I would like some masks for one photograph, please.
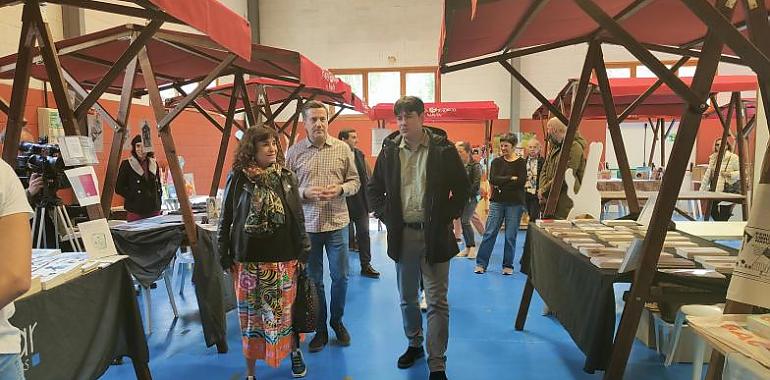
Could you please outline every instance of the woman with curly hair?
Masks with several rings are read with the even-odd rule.
[[[237,149],[232,170],[228,176],[224,194],[222,219],[218,233],[218,244],[222,267],[234,275],[243,348],[247,369],[247,380],[255,379],[255,363],[257,359],[264,360],[270,367],[278,367],[283,358],[291,355],[293,377],[304,377],[307,371],[299,345],[299,335],[292,329],[292,307],[296,297],[298,272],[305,267],[310,246],[304,225],[304,218],[295,175],[277,162],[278,149],[276,131],[263,127],[253,127],[246,131]]]

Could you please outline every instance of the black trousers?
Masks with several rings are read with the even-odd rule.
[[[351,222],[349,225],[350,232],[349,234],[351,241],[354,235],[359,251],[359,257],[362,268],[371,263],[371,249],[370,245],[369,222],[368,214],[362,214],[358,215],[350,215]]]
[[[724,205],[719,205],[717,201],[711,204],[710,215],[714,221],[728,221],[732,215],[732,211],[735,205],[734,204]]]
[[[534,221],[540,218],[540,204],[537,195],[531,194],[527,192],[526,195],[526,206],[530,221]]]

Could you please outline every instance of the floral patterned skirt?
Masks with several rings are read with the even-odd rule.
[[[283,358],[288,357],[292,349],[294,335],[292,327],[292,306],[296,296],[297,286],[297,260],[287,262],[267,263],[241,263],[237,265],[237,272],[234,278],[242,338],[244,356],[249,359],[262,359],[271,367],[278,367]]]

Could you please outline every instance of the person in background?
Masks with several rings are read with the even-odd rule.
[[[325,249],[329,264],[329,270],[332,282],[331,287],[330,318],[328,322],[334,331],[339,343],[344,346],[350,346],[350,335],[342,321],[344,313],[348,279],[348,232],[349,216],[346,199],[359,191],[360,183],[353,154],[349,146],[340,140],[328,135],[328,109],[319,101],[308,101],[302,108],[302,115],[307,137],[299,141],[289,148],[286,157],[286,166],[297,174],[299,185],[299,190],[305,213],[305,226],[311,240],[311,250],[308,262],[309,275],[317,286],[319,301],[318,323],[316,333],[309,345],[309,352],[317,352],[322,350],[328,342],[327,311],[324,284],[323,254]]]
[[[387,226],[387,253],[395,262],[404,330],[409,348],[397,359],[398,368],[409,368],[420,358],[424,357],[422,318],[418,304],[418,295],[421,279],[425,289],[428,309],[428,323],[427,345],[430,380],[446,380],[446,353],[449,337],[449,306],[447,297],[449,284],[449,262],[459,251],[451,229],[452,220],[460,216],[469,197],[470,185],[461,160],[453,144],[447,140],[446,133],[439,129],[424,126],[425,108],[421,99],[405,95],[394,104],[394,111],[399,129],[385,139],[368,186],[368,193],[374,214]]]
[[[555,117],[549,120],[547,124],[547,131],[549,142],[550,140],[548,155],[543,165],[540,175],[538,186],[538,196],[544,218],[550,218],[565,219],[568,215],[573,206],[573,201],[567,196],[567,184],[563,181],[554,215],[545,215],[542,207],[546,204],[551,188],[552,183],[555,178],[558,164],[561,154],[564,151],[563,142],[566,135],[567,126]],[[567,167],[572,169],[575,177],[575,186],[574,190],[577,194],[579,190],[586,164],[585,151],[587,143],[579,133],[576,133],[572,144],[567,152],[569,156]]]
[[[351,196],[346,198],[347,205],[351,222],[349,228],[349,235],[350,246],[357,248],[359,255],[361,271],[361,275],[370,278],[379,278],[380,274],[371,266],[371,245],[369,231],[369,204],[364,190],[362,190]],[[361,183],[360,188],[365,189],[368,183],[369,176],[364,154],[361,150],[357,149],[358,138],[356,130],[350,129],[345,129],[339,132],[338,137],[340,140],[348,144],[354,155],[356,169]]]
[[[459,252],[458,257],[476,257],[475,246],[475,233],[471,224],[471,219],[475,213],[478,200],[481,177],[481,165],[477,162],[473,160],[471,153],[471,147],[468,142],[460,141],[454,144],[464,165],[470,184],[470,194],[462,212],[461,221],[462,232],[466,250]]]
[[[31,278],[31,258],[32,246],[30,226],[29,220],[33,214],[23,188],[14,171],[5,161],[0,160],[0,240],[3,244],[3,248],[0,252],[0,307],[0,380],[24,380],[24,372],[20,358],[21,344],[21,332],[9,322],[15,311],[13,300],[22,295],[30,288]]]
[[[304,377],[307,371],[299,346],[299,335],[292,330],[292,311],[297,292],[298,271],[304,269],[310,247],[304,224],[304,218],[296,178],[292,172],[277,163],[277,134],[272,128],[252,127],[247,130],[240,142],[236,152],[232,170],[228,176],[224,194],[222,219],[218,233],[218,249],[223,269],[231,271],[235,280],[236,294],[244,355],[247,367],[247,380],[255,380],[255,363],[257,359],[264,360],[270,367],[278,367],[285,357],[291,355],[293,377]]]
[[[136,135],[131,141],[131,157],[123,161],[120,166],[115,188],[116,193],[125,198],[124,207],[127,212],[127,221],[134,221],[160,215],[162,190],[158,165],[152,153],[146,153],[140,135]]]
[[[726,147],[725,153],[721,163],[721,167],[718,172],[716,186],[714,191],[720,191],[730,193],[740,193],[740,161],[738,156],[732,152],[730,143],[728,140]],[[713,151],[709,158],[708,168],[704,173],[701,183],[701,191],[710,191],[711,178],[715,171],[716,163],[722,141],[720,137],[714,141]],[[716,221],[726,221],[730,219],[735,204],[726,202],[711,202],[710,216]]]
[[[527,174],[525,185],[526,195],[526,205],[530,222],[539,219],[540,213],[540,204],[537,193],[540,174],[545,160],[540,156],[541,145],[537,138],[533,138],[528,141],[527,148],[526,166]]]
[[[485,274],[498,234],[503,223],[505,220],[505,234],[504,253],[502,273],[506,275],[513,275],[513,269],[514,251],[521,218],[525,205],[524,184],[526,180],[526,161],[515,154],[514,149],[518,143],[517,137],[512,134],[506,134],[500,138],[501,156],[496,158],[492,161],[489,175],[492,192],[488,217],[484,235],[481,242],[474,272],[478,274]]]

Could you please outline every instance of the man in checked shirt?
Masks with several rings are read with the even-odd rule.
[[[316,334],[309,344],[309,352],[320,352],[328,342],[327,314],[323,280],[323,253],[325,248],[327,254],[331,279],[330,324],[340,344],[344,346],[350,345],[350,335],[341,321],[344,313],[348,276],[348,233],[349,215],[345,198],[358,192],[360,184],[352,152],[346,143],[328,135],[328,109],[319,101],[309,101],[302,107],[302,114],[307,137],[297,142],[287,151],[286,166],[296,173],[305,216],[305,226],[311,240],[311,250],[308,262],[309,275],[317,285],[319,304],[318,322]]]

